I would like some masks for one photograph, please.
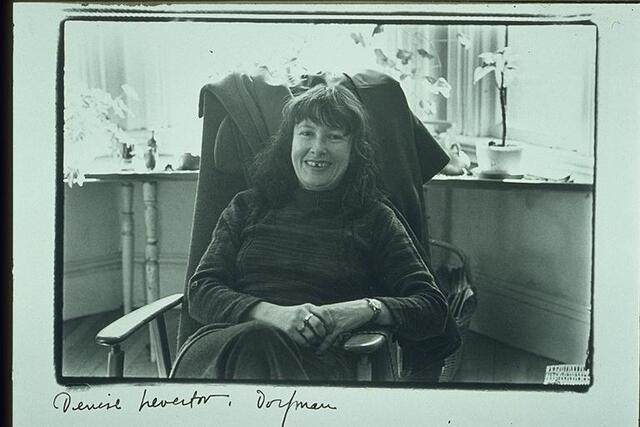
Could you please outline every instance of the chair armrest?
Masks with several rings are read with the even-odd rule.
[[[96,336],[96,342],[101,345],[110,346],[118,344],[125,340],[141,327],[165,312],[182,303],[183,294],[175,294],[160,299],[131,312],[116,320],[101,330]]]
[[[383,347],[388,342],[391,340],[391,335],[389,331],[383,330],[372,330],[368,331],[361,331],[355,332],[344,342],[343,346],[344,350],[354,353],[361,354],[369,354],[375,352]]]

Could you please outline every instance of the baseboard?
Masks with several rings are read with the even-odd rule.
[[[114,253],[68,261],[64,261],[63,266],[63,275],[65,278],[70,277],[74,277],[98,273],[102,271],[117,269],[121,269],[121,261],[120,252]]]
[[[478,307],[470,329],[512,346],[552,359],[567,363],[585,363],[590,324],[590,308],[575,302],[559,298],[516,284],[503,281],[486,275],[476,274],[476,283],[478,290]]]
[[[122,304],[122,288],[121,261],[119,252],[104,255],[63,262],[63,305],[62,310],[63,320],[75,318],[118,309]]]
[[[160,252],[158,263],[160,267],[160,298],[175,293],[179,293],[184,292],[185,278],[188,261],[188,254],[185,252]],[[140,251],[134,255],[135,280],[136,284],[133,294],[133,304],[140,307],[146,303],[146,298],[144,290],[144,267],[145,259],[144,252]]]
[[[488,289],[493,293],[497,293],[505,297],[521,303],[530,305],[538,309],[554,314],[570,318],[579,322],[585,323],[589,323],[590,313],[589,307],[564,298],[559,298],[529,287],[499,279],[486,274],[479,273],[475,275],[476,281],[482,285],[483,289]]]
[[[121,308],[123,303],[122,292],[122,260],[120,251],[103,255],[64,262],[63,269],[63,320],[114,310]],[[181,253],[168,253],[159,255],[159,264],[162,270],[161,279],[161,296],[183,291],[185,273],[188,260],[187,254]],[[144,265],[144,253],[137,253],[134,257],[134,279],[133,302],[134,306],[141,306],[145,304],[143,277]]]

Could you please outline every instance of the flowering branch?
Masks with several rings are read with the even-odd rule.
[[[496,52],[486,52],[479,55],[483,63],[474,70],[474,84],[492,72],[494,73],[495,83],[498,89],[501,108],[502,124],[502,136],[500,146],[506,146],[507,124],[506,108],[507,104],[507,88],[514,82],[516,75],[515,75],[517,67],[513,63],[516,57],[508,47],[506,47]]]

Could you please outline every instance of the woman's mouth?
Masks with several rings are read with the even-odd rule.
[[[330,162],[319,160],[304,160],[304,163],[308,166],[315,169],[323,169],[328,167],[332,164]]]

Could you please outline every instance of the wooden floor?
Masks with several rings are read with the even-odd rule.
[[[121,311],[110,312],[73,319],[63,322],[62,370],[63,376],[76,377],[103,377],[107,375],[107,363],[108,347],[101,346],[95,343],[95,336],[103,328],[122,315]],[[124,372],[125,377],[132,377],[145,378],[158,376],[156,364],[150,361],[149,340],[148,328],[143,328],[135,333],[122,345],[122,349],[125,353]],[[171,310],[165,316],[172,360],[175,355],[177,328],[179,314],[178,310]]]
[[[453,382],[477,383],[522,384],[543,384],[546,366],[560,363],[504,344],[485,336],[469,331],[465,337],[461,363]]]
[[[487,337],[469,331],[466,337],[460,366],[453,381],[464,383],[542,384],[546,366],[559,363],[506,345]],[[110,322],[118,318],[122,313],[116,311],[69,320],[63,323],[63,346],[62,369],[63,375],[69,377],[106,377],[107,348],[98,345],[94,342],[96,333]],[[142,378],[149,377],[157,377],[157,368],[149,359],[149,335],[146,329],[133,334],[122,347],[125,352],[125,376]],[[173,359],[174,355],[178,317],[178,311],[174,310],[166,315],[167,326]]]

